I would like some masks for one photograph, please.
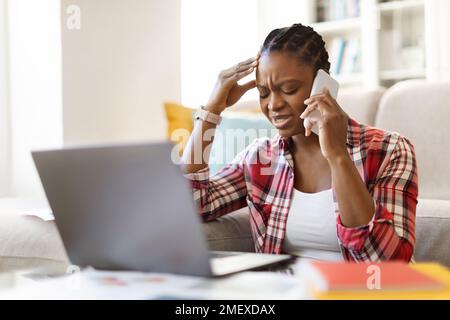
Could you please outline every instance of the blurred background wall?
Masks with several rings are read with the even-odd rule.
[[[70,144],[135,140],[161,139],[165,137],[165,117],[161,105],[164,100],[181,101],[180,62],[180,0],[63,0],[61,9],[63,49],[63,95],[64,143]],[[72,16],[71,5],[80,8],[80,29],[69,29]]]

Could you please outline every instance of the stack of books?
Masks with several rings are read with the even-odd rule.
[[[340,20],[350,18],[354,18],[360,16],[360,0],[318,0],[317,9],[318,22],[337,20]]]
[[[359,40],[355,38],[346,39],[341,37],[334,37],[331,41],[328,48],[330,56],[330,60],[332,64],[331,73],[335,75],[344,75],[357,73],[360,68],[360,47]]]
[[[311,262],[298,262],[296,273],[302,276],[313,298],[327,300],[435,300],[450,299],[450,271],[445,267],[435,263],[415,264],[410,265],[399,262],[377,263],[372,264]]]

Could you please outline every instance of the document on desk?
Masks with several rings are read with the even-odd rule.
[[[44,221],[52,221],[55,219],[51,209],[48,203],[45,199],[11,198],[10,199],[6,198],[0,200],[0,214],[7,214],[23,216],[31,216],[36,217]]]
[[[275,273],[261,272],[246,272],[222,278],[215,279],[165,274],[130,272],[113,272],[99,271],[92,269],[87,269],[78,273],[54,279],[39,280],[25,286],[15,288],[11,290],[1,292],[0,299],[60,299],[64,300],[79,299],[87,300],[96,299],[122,299],[183,300],[222,299],[267,300],[301,299],[305,297],[306,291],[298,280],[294,277]]]
[[[51,221],[55,220],[55,218],[50,208],[39,208],[35,209],[23,212],[23,215],[28,216],[33,216],[38,218],[44,221]]]

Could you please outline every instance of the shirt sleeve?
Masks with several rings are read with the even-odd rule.
[[[194,173],[184,175],[191,183],[193,193],[193,197],[203,221],[208,222],[216,219],[247,206],[246,198],[247,196],[247,190],[244,171],[246,154],[248,153],[248,148],[236,156],[234,160],[223,168],[217,173],[210,177],[210,171],[209,167]]]
[[[405,138],[400,137],[387,163],[375,184],[372,195],[376,206],[375,213],[371,222],[366,226],[358,228],[348,228],[343,225],[339,213],[337,221],[337,232],[343,246],[348,250],[352,259],[358,262],[372,262],[398,260],[408,262],[412,259],[415,243],[415,222],[418,193],[418,182],[417,167],[414,148],[410,142]]]

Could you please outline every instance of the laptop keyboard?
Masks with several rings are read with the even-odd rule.
[[[236,256],[241,254],[242,253],[234,252],[229,252],[215,251],[211,251],[209,254],[210,258],[222,258]]]
[[[291,262],[287,264],[285,263],[281,263],[280,265],[276,265],[265,267],[262,268],[261,271],[265,271],[283,274],[287,275],[292,276],[296,273],[294,273],[294,267],[293,269],[294,262]],[[215,251],[211,251],[210,250],[209,255],[211,259],[218,258],[235,257],[239,256],[243,254],[242,252],[235,252]],[[235,262],[239,264],[240,264],[239,260],[237,261],[233,261]]]

